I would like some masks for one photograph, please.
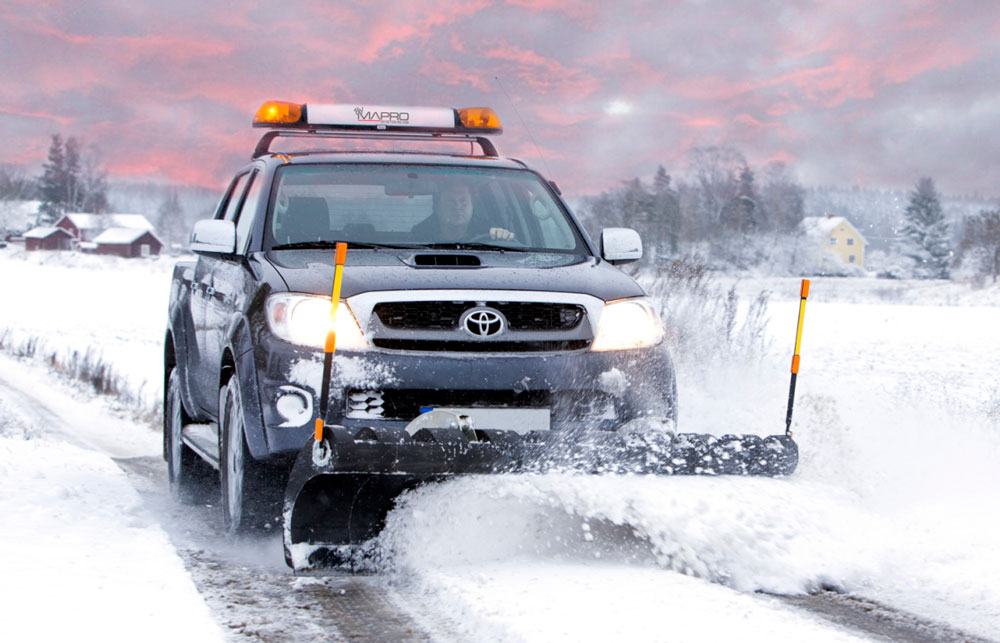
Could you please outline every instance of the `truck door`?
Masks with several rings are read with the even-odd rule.
[[[197,348],[189,362],[191,382],[190,391],[195,402],[209,417],[216,415],[218,404],[218,392],[221,354],[217,347],[217,336],[224,330],[218,326],[225,324],[225,320],[220,318],[218,308],[214,303],[218,301],[217,282],[213,275],[217,265],[227,260],[219,256],[203,254],[199,256],[192,285],[191,307],[195,330],[195,343]],[[250,173],[246,172],[239,175],[234,179],[216,213],[216,219],[227,218],[231,221],[242,202]]]
[[[219,257],[213,264],[211,277],[212,297],[206,300],[207,327],[206,348],[207,358],[213,360],[215,381],[218,385],[223,350],[227,341],[227,332],[231,325],[239,316],[244,314],[256,280],[248,271],[244,258],[251,228],[258,203],[261,188],[260,171],[254,170],[248,177],[246,189],[241,199],[234,199],[226,209],[224,218],[235,223],[237,239],[235,255]]]

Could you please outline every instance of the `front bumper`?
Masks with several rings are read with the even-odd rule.
[[[611,430],[629,419],[646,416],[669,418],[676,417],[676,388],[673,365],[664,344],[645,349],[612,352],[570,351],[554,353],[437,353],[376,350],[362,353],[338,352],[334,355],[327,423],[357,429],[366,426],[402,428],[424,408],[433,406],[544,408],[551,409],[550,425],[553,431],[582,425]],[[300,426],[280,426],[288,421],[276,411],[276,401],[290,385],[310,396],[315,418],[322,372],[322,352],[298,347],[270,337],[260,338],[254,355],[267,451],[273,455],[299,451],[313,433],[309,418]],[[506,430],[514,427],[487,427]]]

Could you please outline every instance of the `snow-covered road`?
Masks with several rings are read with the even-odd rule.
[[[278,534],[234,543],[224,540],[216,506],[179,506],[168,497],[157,435],[149,427],[125,421],[42,367],[0,355],[0,446],[19,461],[10,499],[0,501],[0,508],[28,517],[14,526],[59,535],[60,556],[35,556],[32,568],[7,567],[12,573],[33,575],[23,594],[2,604],[32,605],[7,622],[4,631],[17,638],[45,639],[67,633],[69,624],[39,618],[38,608],[48,601],[71,601],[80,588],[72,583],[49,584],[77,559],[90,561],[76,572],[89,586],[89,604],[100,607],[73,616],[72,631],[101,634],[104,640],[132,640],[142,623],[184,615],[182,625],[143,635],[152,640],[173,640],[179,629],[199,641],[220,639],[218,628],[205,619],[205,608],[231,639],[280,641],[327,640],[605,640],[715,640],[724,636],[756,640],[858,640],[858,634],[913,642],[972,641],[970,635],[846,595],[782,596],[743,593],[683,575],[663,574],[647,540],[632,529],[590,517],[578,533],[569,516],[553,521],[552,506],[542,510],[534,531],[558,534],[538,560],[477,561],[461,546],[441,562],[441,574],[421,573],[417,583],[404,572],[355,577],[343,573],[323,578],[294,578],[284,565]],[[481,508],[445,505],[435,513],[479,542],[498,543],[497,533],[484,536],[469,532],[468,523],[484,521]],[[499,526],[494,517],[485,523],[510,535],[523,534],[523,503],[515,505]],[[400,563],[428,552],[427,542],[395,543]],[[644,614],[608,615],[609,605],[626,598],[643,605]],[[43,499],[18,490],[41,479],[50,481]],[[142,559],[135,557],[136,516],[143,518]],[[131,437],[105,453],[101,447],[112,433]],[[131,616],[105,628],[101,621],[122,608]],[[156,602],[149,601],[148,579],[155,578]],[[539,603],[546,606],[547,620],[539,626]],[[53,461],[63,467],[58,476],[47,472]],[[620,596],[608,595],[608,586],[628,591]],[[175,573],[179,559],[190,576]],[[402,531],[419,540],[420,528]],[[478,490],[481,500],[495,497],[487,490]],[[456,546],[454,536],[436,546]],[[205,604],[191,593],[192,580]],[[100,530],[89,526],[100,515]],[[113,520],[124,510],[127,522]],[[54,494],[67,501],[60,505],[52,500]],[[23,502],[39,505],[25,512]],[[159,545],[168,536],[172,548]],[[36,546],[53,546],[43,538]],[[11,545],[20,532],[12,530]]]
[[[815,282],[806,325],[794,429],[803,451],[799,472],[784,480],[558,476],[468,478],[411,492],[391,515],[385,535],[391,568],[379,582],[401,598],[413,623],[444,640],[749,640],[855,640],[855,626],[838,626],[759,591],[803,593],[826,585],[863,595],[982,637],[1000,639],[1000,547],[996,543],[1000,489],[1000,380],[994,367],[1000,354],[1000,307],[930,305],[920,299],[883,301],[868,288],[840,299],[823,297],[823,282]],[[159,360],[149,356],[158,344],[166,298],[163,264],[141,263],[150,272],[138,276],[86,258],[60,269],[56,259],[0,258],[0,271],[16,270],[25,277],[5,285],[12,300],[31,304],[0,311],[0,326],[14,338],[42,337],[53,351],[100,345],[138,399],[154,399],[159,390]],[[680,365],[681,425],[685,431],[770,433],[783,427],[788,355],[794,331],[796,301],[792,295],[770,305],[773,352],[753,364],[732,364],[720,359]],[[70,441],[107,455],[127,455],[132,444],[155,463],[160,439],[146,426],[86,414],[107,414],[86,395],[77,404]],[[17,469],[0,463],[0,473],[16,476],[8,488],[31,487],[30,477],[65,459],[68,472],[85,451],[65,445],[66,434],[48,434],[57,423],[41,418],[28,431],[54,446],[51,454],[25,450],[19,437],[0,440],[21,463]],[[279,543],[232,550],[211,534],[194,535],[190,551],[207,548],[206,565],[281,572]],[[31,382],[28,369],[16,363],[6,376],[29,386],[50,408],[64,409],[65,392],[44,397],[45,381]],[[68,297],[90,302],[64,334],[55,321]],[[128,532],[128,509],[108,503],[107,519]],[[233,571],[240,591],[254,592],[257,575]],[[290,592],[313,582],[325,587],[338,581],[287,578]],[[20,502],[21,495],[43,505],[54,500],[20,491],[3,502]],[[128,306],[114,302],[121,289],[139,288]],[[189,601],[190,577],[169,581]],[[156,555],[177,564],[177,554],[161,548]],[[190,525],[161,507],[152,513]],[[959,635],[931,627],[938,641]],[[72,519],[72,501],[56,505]],[[215,619],[232,627],[210,600]],[[123,482],[108,469],[107,485]],[[836,280],[830,289],[844,289],[846,280]],[[205,635],[218,635],[210,622]]]

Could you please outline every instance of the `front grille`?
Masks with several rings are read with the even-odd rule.
[[[475,302],[392,302],[376,304],[373,311],[385,326],[392,329],[413,330],[451,330],[457,327],[459,318],[464,311],[475,306]]]
[[[460,341],[438,340],[422,340],[383,338],[374,338],[373,342],[376,347],[392,350],[436,352],[448,351],[455,352],[486,353],[535,352],[555,352],[588,349],[591,340],[537,341]]]
[[[373,311],[387,328],[399,330],[451,330],[457,328],[459,319],[464,311],[477,306],[476,302],[429,301],[425,302],[389,302],[376,304]],[[579,325],[584,315],[584,307],[574,304],[558,304],[539,302],[486,302],[488,306],[500,311],[508,321],[508,328],[517,331],[530,331],[571,330]]]
[[[507,318],[509,327],[514,330],[571,330],[579,324],[583,317],[583,308],[579,305],[526,302],[513,302],[509,303],[488,304],[498,310]]]

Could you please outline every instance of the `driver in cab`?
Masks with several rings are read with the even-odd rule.
[[[469,188],[463,185],[448,185],[439,192],[435,201],[434,213],[413,227],[412,232],[423,238],[434,239],[446,242],[453,242],[492,239],[493,240],[515,240],[514,232],[501,227],[490,227],[489,223],[473,216],[473,200]]]

